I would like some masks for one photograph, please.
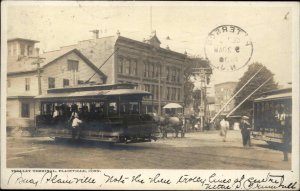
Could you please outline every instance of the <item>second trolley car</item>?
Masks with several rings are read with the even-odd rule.
[[[271,144],[283,144],[284,133],[291,132],[286,136],[291,136],[292,126],[292,88],[286,88],[284,89],[280,89],[267,92],[263,93],[260,97],[254,100],[253,111],[253,122],[254,128],[252,134],[254,138],[263,140]]]

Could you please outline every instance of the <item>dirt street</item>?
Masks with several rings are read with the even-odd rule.
[[[87,168],[110,169],[208,169],[291,169],[291,161],[287,162],[282,162],[283,156],[281,151],[269,147],[266,143],[252,139],[252,147],[243,149],[240,132],[238,131],[229,131],[227,141],[223,142],[218,131],[210,131],[208,132],[200,132],[188,133],[185,138],[174,138],[160,139],[155,142],[138,143],[128,144],[113,144],[94,142],[83,142],[78,144],[74,144],[63,141],[55,142],[53,139],[44,137],[7,137],[7,168]]]

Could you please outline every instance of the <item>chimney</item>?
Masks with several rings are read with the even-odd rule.
[[[94,33],[93,34],[93,39],[98,39],[99,37],[99,30],[91,30],[90,32]]]

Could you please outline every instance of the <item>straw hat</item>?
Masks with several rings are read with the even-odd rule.
[[[242,119],[248,120],[250,118],[247,116],[242,116]]]

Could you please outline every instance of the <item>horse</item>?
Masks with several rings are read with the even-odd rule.
[[[179,132],[181,131],[181,137],[184,137],[184,131],[183,127],[184,121],[183,117],[175,116],[159,116],[155,113],[148,113],[157,124],[158,126],[158,128],[162,134],[162,135],[163,138],[167,138],[167,133],[171,131],[173,132],[174,130],[175,134],[175,137],[178,137]]]

